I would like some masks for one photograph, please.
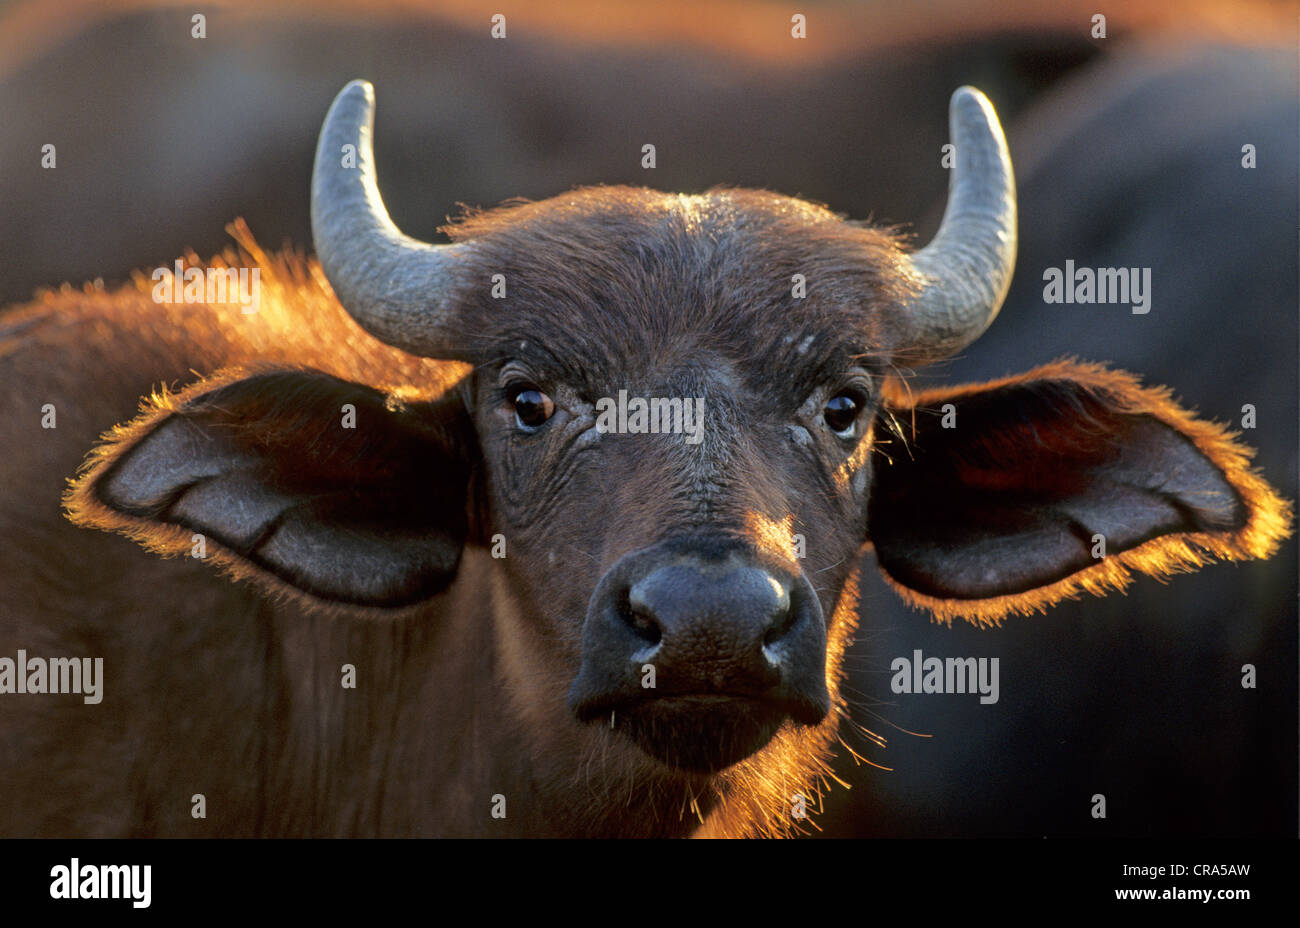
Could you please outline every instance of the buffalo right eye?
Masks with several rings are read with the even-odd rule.
[[[529,431],[534,430],[550,419],[554,412],[554,401],[547,395],[533,386],[521,386],[511,390],[510,394],[516,417],[516,421],[520,428]]]
[[[863,405],[863,398],[852,392],[844,392],[835,396],[828,401],[823,411],[823,418],[827,425],[836,433],[842,437],[851,437],[853,433],[853,428]]]

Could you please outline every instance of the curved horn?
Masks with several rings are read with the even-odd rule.
[[[951,356],[973,342],[994,320],[1008,291],[1014,267],[1017,243],[1017,209],[1014,177],[1006,142],[996,114],[989,100],[974,87],[964,86],[955,91],[950,102],[950,138],[956,149],[956,163],[950,178],[948,201],[938,233],[928,245],[911,256],[914,268],[926,281],[907,318],[914,326],[907,348],[907,358],[923,364]]]
[[[390,345],[427,357],[465,359],[465,346],[457,343],[448,318],[456,266],[467,250],[465,245],[432,245],[407,237],[391,222],[376,183],[373,148],[374,89],[369,82],[354,79],[337,95],[324,121],[317,146],[311,189],[311,216],[314,245],[322,267],[343,306],[363,328]]]

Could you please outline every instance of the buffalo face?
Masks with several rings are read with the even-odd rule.
[[[485,286],[455,311],[488,345],[473,376],[473,406],[491,526],[504,537],[507,555],[497,563],[519,606],[509,634],[537,650],[558,649],[567,669],[567,707],[577,718],[675,768],[713,773],[762,749],[783,725],[816,726],[826,719],[833,703],[828,643],[845,632],[831,628],[865,533],[875,415],[888,368],[886,321],[909,290],[901,251],[883,232],[853,227],[801,201],[741,190],[681,198],[633,189],[577,191],[563,200],[470,217],[451,230],[457,240],[475,243],[459,270],[487,282],[500,273],[506,290],[499,299]],[[796,296],[786,284],[799,269],[819,282],[818,292]]]

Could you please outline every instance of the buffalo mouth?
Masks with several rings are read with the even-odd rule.
[[[804,717],[809,713],[776,701],[721,694],[698,694],[673,696],[600,707],[591,706],[579,712],[579,719],[601,719],[647,754],[666,765],[693,773],[712,774],[738,763],[765,747],[794,712]]]

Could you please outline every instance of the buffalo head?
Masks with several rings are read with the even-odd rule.
[[[931,244],[910,253],[892,232],[845,220],[820,206],[767,192],[721,189],[691,196],[604,186],[464,216],[448,227],[449,245],[412,241],[392,224],[379,196],[371,140],[373,89],[357,81],[339,93],[320,133],[312,192],[313,232],[321,266],[342,306],[371,335],[412,355],[470,364],[459,383],[434,398],[408,397],[304,369],[217,376],[160,407],[86,474],[76,515],[168,549],[141,525],[164,522],[207,533],[239,573],[325,608],[379,614],[461,607],[471,597],[491,604],[494,673],[535,743],[609,755],[692,783],[768,752],[818,754],[833,738],[841,657],[857,620],[856,565],[865,543],[899,594],[939,616],[990,623],[1081,592],[1123,587],[1134,570],[1160,575],[1220,558],[1264,557],[1288,531],[1287,507],[1248,466],[1248,456],[1221,428],[1192,419],[1162,391],[1096,366],[1061,361],[997,383],[910,395],[907,371],[970,346],[994,319],[1010,282],[1016,251],[1016,199],[1008,150],[991,104],[970,87],[954,93],[949,119],[956,157],[943,224]],[[350,405],[359,424],[351,436],[337,431],[338,410]]]

